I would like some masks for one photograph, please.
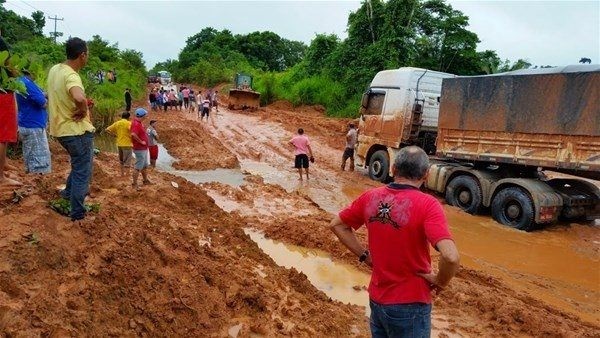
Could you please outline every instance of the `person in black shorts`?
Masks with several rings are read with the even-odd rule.
[[[294,148],[295,160],[294,167],[298,169],[300,178],[298,179],[301,181],[303,180],[302,171],[303,167],[308,181],[309,177],[309,161],[314,162],[312,151],[308,137],[304,134],[304,130],[301,128],[298,129],[298,134],[293,137],[289,142]]]

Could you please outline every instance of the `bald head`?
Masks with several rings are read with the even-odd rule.
[[[394,170],[395,168],[394,177],[403,178],[411,180],[420,180],[424,178],[429,168],[429,160],[427,155],[424,150],[416,146],[409,146],[401,149],[396,156],[394,163]]]

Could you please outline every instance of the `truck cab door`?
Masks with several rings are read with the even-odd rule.
[[[394,148],[399,146],[403,137],[403,125],[404,127],[407,111],[407,107],[405,99],[406,91],[399,88],[390,88],[386,90],[386,95],[385,104],[382,111],[381,118],[381,126],[379,134],[379,138],[383,141],[381,143]]]
[[[362,108],[361,111],[362,115],[359,128],[362,135],[379,139],[382,125],[382,114],[384,109],[386,94],[386,90],[376,89],[378,90],[368,90],[363,96]]]

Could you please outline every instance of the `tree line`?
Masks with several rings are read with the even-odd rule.
[[[418,67],[461,75],[474,75],[494,73],[530,67],[529,63],[522,59],[512,62],[500,59],[496,52],[491,50],[477,51],[477,45],[480,41],[477,34],[468,29],[468,17],[443,0],[365,0],[357,10],[349,14],[347,25],[348,37],[343,40],[332,34],[317,34],[308,46],[300,42],[287,40],[272,32],[255,32],[244,35],[234,35],[228,30],[218,31],[213,28],[207,28],[188,38],[177,60],[170,60],[157,64],[152,71],[165,69],[171,72],[177,81],[198,83],[207,86],[230,81],[235,73],[240,71],[249,72],[255,76],[255,89],[261,92],[261,100],[264,105],[283,98],[297,104],[319,104],[326,107],[328,114],[340,116],[355,116],[360,96],[377,71],[408,66]]]
[[[118,44],[109,42],[103,39],[98,35],[94,35],[91,40],[87,41],[90,58],[87,65],[80,72],[86,90],[86,94],[95,101],[94,116],[94,124],[100,129],[111,122],[124,108],[124,94],[125,88],[130,88],[133,98],[141,98],[145,96],[145,86],[147,73],[142,53],[131,49],[119,49]],[[39,11],[33,12],[29,19],[3,7],[4,0],[0,0],[0,27],[3,39],[10,45],[12,53],[28,60],[28,67],[41,87],[45,89],[47,73],[50,67],[66,59],[64,43],[55,43],[53,38],[44,36],[43,31],[45,23],[44,14]],[[104,82],[100,84],[94,75],[100,70],[117,72],[117,81],[113,83]]]

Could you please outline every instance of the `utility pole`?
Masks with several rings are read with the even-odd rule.
[[[62,36],[64,34],[61,32],[57,32],[57,21],[64,21],[64,18],[58,18],[56,14],[55,17],[48,17],[50,20],[54,20],[54,31],[51,35],[54,37],[54,41],[56,44],[56,39],[58,36]]]

